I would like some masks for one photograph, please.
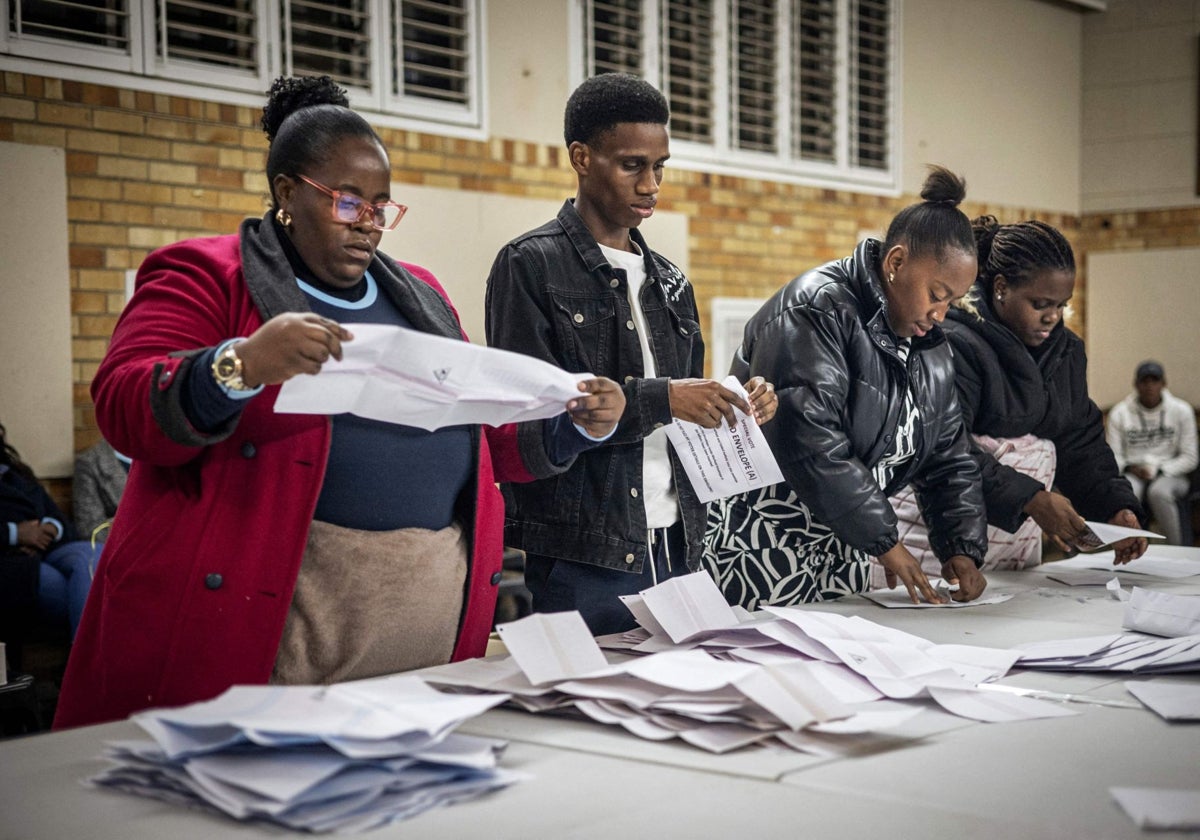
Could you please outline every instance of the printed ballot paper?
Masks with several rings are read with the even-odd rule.
[[[783,476],[759,426],[750,415],[746,415],[735,407],[736,424],[732,429],[724,422],[712,430],[676,418],[666,432],[701,502],[707,502],[782,482]],[[744,397],[746,392],[734,376],[729,376],[721,384]]]
[[[496,425],[552,417],[564,411],[566,402],[581,395],[576,386],[592,374],[573,374],[523,354],[480,346],[390,325],[353,324],[354,339],[343,344],[343,360],[329,360],[315,376],[299,375],[283,383],[275,404],[276,413],[334,414],[351,413],[365,418],[417,427],[432,431],[449,425],[476,424]]]

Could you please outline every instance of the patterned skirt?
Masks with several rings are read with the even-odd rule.
[[[870,555],[844,544],[830,529],[815,519],[786,482],[710,503],[702,563],[721,588],[728,602],[752,610],[765,606],[782,606],[833,599],[868,590],[870,583]]]

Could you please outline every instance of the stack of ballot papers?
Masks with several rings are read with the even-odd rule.
[[[510,656],[456,663],[419,672],[432,684],[452,690],[501,692],[520,708],[534,712],[569,710],[651,740],[677,739],[715,753],[755,744],[773,744],[826,756],[860,749],[864,739],[895,731],[923,712],[938,707],[960,717],[995,722],[1075,714],[1069,708],[1040,699],[988,690],[986,684],[1006,674],[1021,652],[960,645],[942,645],[856,617],[798,608],[770,608],[755,616],[729,606],[706,572],[671,579],[624,600],[641,628],[601,639],[617,661],[609,661],[577,612],[537,614],[497,627]]]
[[[1125,633],[1075,639],[1040,641],[1018,645],[1020,656],[1017,666],[1024,669],[1066,671],[1110,671],[1143,674],[1162,674],[1200,671],[1200,634],[1168,638],[1156,638],[1134,633]]]
[[[114,764],[88,783],[250,821],[271,823],[293,830],[346,833],[363,831],[507,786],[525,776],[496,767],[502,742],[454,733],[458,725],[507,699],[502,695],[468,697],[437,692],[415,676],[401,675],[327,686],[235,686],[213,700],[178,708],[147,711],[132,718],[154,740],[110,742],[105,754]]]

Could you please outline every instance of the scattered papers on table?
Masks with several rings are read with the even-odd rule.
[[[1178,637],[1200,634],[1200,595],[1179,595],[1154,591],[1134,586],[1125,606],[1123,626],[1131,630],[1166,637]]]
[[[1134,823],[1144,829],[1169,830],[1200,830],[1200,790],[1187,790],[1152,788],[1113,787],[1109,792]]]
[[[1200,720],[1200,684],[1184,684],[1171,680],[1149,680],[1138,682],[1130,681],[1124,683],[1125,688],[1146,706],[1167,720]]]
[[[1092,569],[1112,572],[1138,574],[1173,579],[1200,575],[1200,548],[1185,546],[1151,544],[1141,557],[1122,565],[1114,565],[1115,552],[1109,551],[1078,555],[1048,564],[1048,571],[1058,572],[1068,570]]]
[[[1046,577],[1069,586],[1105,586],[1112,578],[1111,569],[1058,569],[1059,563],[1055,562],[1043,567],[1051,570],[1047,572]]]
[[[760,428],[753,418],[734,407],[736,422],[732,429],[724,422],[711,429],[676,418],[666,429],[666,434],[680,459],[699,500],[704,503],[783,482],[783,475]],[[729,376],[721,384],[745,398],[747,393],[735,376]]]
[[[446,426],[475,423],[497,426],[507,423],[552,417],[565,411],[566,402],[581,395],[576,386],[591,374],[572,374],[527,355],[432,335],[415,330],[380,324],[353,324],[354,339],[343,344],[343,360],[328,360],[317,375],[294,376],[282,385],[275,404],[276,413],[336,414],[349,412],[365,418],[417,427],[432,431]]]
[[[678,739],[714,753],[756,744],[773,744],[822,755],[852,749],[837,739],[877,738],[936,704],[953,714],[983,721],[1027,719],[1073,713],[1053,703],[1026,697],[997,697],[976,687],[1005,675],[1021,655],[1019,651],[940,644],[860,618],[802,608],[771,607],[754,616],[729,606],[706,572],[678,577],[623,599],[640,626],[637,630],[602,638],[606,648],[627,653],[609,663],[577,612],[527,617],[497,628],[512,656],[483,662],[462,662],[423,670],[420,675],[434,685],[458,690],[504,692],[513,704],[532,712],[568,709],[650,740]]]
[[[154,740],[111,742],[105,754],[115,765],[88,781],[92,784],[223,814],[241,820],[273,823],[294,830],[341,833],[364,831],[506,786],[525,777],[495,766],[504,742],[455,734],[453,730],[464,721],[506,700],[504,694],[469,696],[440,693],[415,676],[403,675],[327,686],[235,686],[213,700],[173,709],[153,710],[132,717]]]
[[[970,601],[956,601],[951,598],[949,592],[939,579],[931,578],[930,583],[938,593],[948,599],[943,603],[932,603],[922,600],[917,603],[913,603],[906,588],[899,584],[893,589],[878,588],[860,594],[865,598],[881,606],[889,608],[918,609],[959,608],[983,606],[1002,603],[1011,599],[1016,592],[1012,591],[988,588],[982,596]]]
[[[1077,639],[1041,641],[1016,645],[1022,654],[1016,666],[1027,669],[1066,671],[1110,671],[1149,674],[1200,671],[1200,635],[1191,635],[1177,638],[1154,638],[1130,633]]]
[[[1082,551],[1089,551],[1105,547],[1131,537],[1164,538],[1163,535],[1145,530],[1091,521],[1084,521],[1087,528],[1084,536],[1076,542],[1078,546]]]

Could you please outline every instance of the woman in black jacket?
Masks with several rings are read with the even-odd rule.
[[[915,484],[947,582],[957,585],[953,598],[970,601],[987,586],[978,569],[987,548],[980,473],[970,454],[956,400],[951,352],[939,327],[951,303],[967,293],[978,269],[969,219],[957,208],[966,190],[962,179],[935,166],[921,191],[922,202],[903,209],[891,223],[884,242],[866,240],[848,257],[809,271],[784,286],[749,321],[730,372],[742,379],[759,374],[775,384],[779,405],[775,420],[762,428],[785,476],[785,483],[728,499],[711,506],[705,563],[730,602],[749,608],[829,599],[868,589],[870,557],[878,557],[891,587],[901,579],[913,601],[943,602],[899,537],[888,495],[904,485]]]
[[[954,307],[944,328],[954,350],[957,386],[964,421],[970,433],[1006,439],[1031,435],[1053,442],[1057,464],[1053,492],[1035,479],[997,461],[991,454],[975,446],[973,451],[980,466],[989,524],[1012,533],[1028,515],[1065,550],[1075,546],[1086,530],[1085,519],[1136,528],[1146,518],[1127,480],[1122,476],[1105,438],[1102,414],[1088,394],[1084,342],[1063,324],[1063,312],[1074,290],[1075,264],[1071,247],[1060,231],[1038,220],[1000,226],[995,218],[987,215],[974,221],[981,274],[964,307]],[[1123,563],[1142,555],[1147,545],[1145,538],[1131,538],[1116,544],[1116,562]]]

